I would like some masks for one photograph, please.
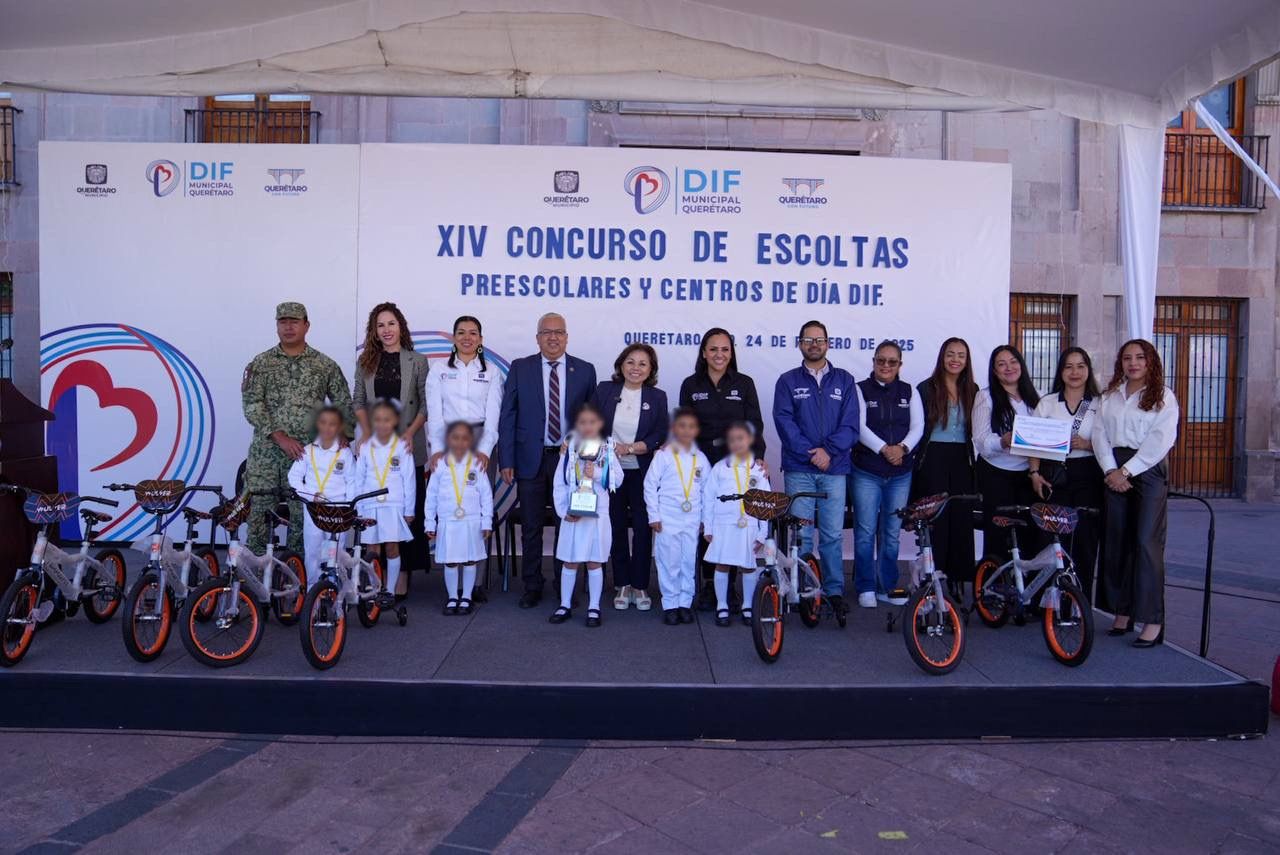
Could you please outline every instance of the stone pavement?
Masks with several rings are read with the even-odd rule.
[[[0,817],[0,852],[180,852],[184,853],[383,852],[761,852],[1275,853],[1280,850],[1280,740],[1175,742],[757,743],[563,743],[394,740],[262,739],[200,735],[0,732],[0,776],[4,807]],[[1280,507],[1220,502],[1211,659],[1249,676],[1268,680],[1280,645],[1280,574],[1271,560]],[[1198,643],[1204,514],[1179,501],[1170,524],[1169,638],[1193,650]]]

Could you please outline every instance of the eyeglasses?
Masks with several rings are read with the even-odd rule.
[[[801,345],[806,346],[815,345],[826,345],[829,340],[825,337],[803,337],[799,339]]]
[[[567,335],[567,331],[562,328],[560,329],[543,329],[538,331],[538,336],[545,337],[563,337]]]
[[[901,360],[893,358],[888,358],[874,357],[874,364],[886,367],[896,367],[901,364]]]

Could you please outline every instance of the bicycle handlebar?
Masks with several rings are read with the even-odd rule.
[[[804,498],[827,499],[828,493],[805,492],[800,492],[795,494],[789,495],[792,501],[799,498]],[[745,497],[746,493],[730,494],[717,496],[717,499],[722,502],[739,501]]]
[[[1003,514],[1015,514],[1029,512],[1033,506],[1025,505],[1007,505],[1005,506],[999,506],[994,509],[996,513]],[[1089,515],[1096,515],[1100,514],[1100,510],[1096,508],[1081,506],[1065,506],[1071,507],[1079,513]]]
[[[330,502],[319,502],[304,497],[304,495],[295,490],[291,490],[287,491],[290,496],[297,499],[306,505],[347,505],[353,507],[361,501],[390,493],[388,489],[384,487],[379,489],[363,494],[357,496],[350,500]]]
[[[14,484],[0,484],[0,492],[13,493],[34,493],[39,494],[44,491],[22,485]],[[116,500],[93,496],[79,495],[78,497],[79,501],[84,502],[98,503],[110,507],[118,507],[120,503]]]
[[[81,495],[79,499],[83,502],[91,502],[100,504],[111,507],[118,507],[120,503],[119,501],[105,498],[90,496],[85,496]]]

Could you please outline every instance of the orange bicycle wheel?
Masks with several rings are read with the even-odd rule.
[[[904,609],[902,620],[902,630],[909,654],[920,668],[931,675],[942,675],[954,670],[962,659],[965,646],[965,634],[958,607],[949,597],[945,597],[946,609],[940,614],[933,588],[923,584],[913,592]]]
[[[303,652],[309,663],[316,669],[323,670],[333,667],[341,657],[345,645],[346,629],[346,608],[338,588],[331,580],[326,579],[316,584],[305,596],[301,612],[303,619],[300,636]]]
[[[99,551],[94,557],[103,565],[104,570],[100,571],[96,568],[89,569],[84,578],[83,583],[84,588],[89,590],[98,589],[92,594],[87,596],[81,595],[87,618],[94,623],[104,623],[112,617],[120,606],[126,583],[126,567],[124,557],[119,550],[113,548]]]
[[[1046,643],[1052,655],[1062,664],[1073,667],[1083,664],[1090,654],[1093,640],[1093,628],[1092,609],[1078,586],[1064,575],[1057,582],[1057,607],[1043,607],[1043,631]]]
[[[1004,589],[1007,585],[1002,581],[992,585],[986,590],[988,583],[999,570],[1000,564],[995,558],[986,557],[976,566],[974,582],[974,606],[980,619],[988,626],[994,628],[1002,627],[1008,622],[1010,615]]]
[[[220,577],[206,581],[185,601],[180,620],[181,636],[185,647],[194,659],[210,667],[229,667],[245,661],[254,651],[260,642],[264,631],[264,614],[246,589],[241,588],[233,594],[233,587]],[[202,621],[196,616],[203,610],[213,611],[208,620]]]
[[[801,597],[798,605],[798,609],[802,624],[809,628],[816,628],[820,622],[823,597],[821,586],[821,570],[819,560],[811,552],[801,558],[819,584],[812,597],[804,597],[805,590],[808,580],[806,575],[801,571],[800,576]]]
[[[753,598],[752,631],[754,645],[760,658],[767,663],[775,663],[782,651],[783,641],[784,616],[782,599],[776,581],[770,571],[764,571],[758,584]]]
[[[39,589],[34,577],[20,575],[0,597],[0,666],[10,667],[21,661],[28,651],[34,637],[36,627],[35,612],[39,598]]]
[[[173,615],[173,604],[167,590],[162,597],[159,576],[153,572],[142,574],[130,590],[125,600],[124,616],[121,622],[122,634],[126,649],[132,658],[140,662],[151,662],[164,651],[172,631]]]
[[[362,599],[356,605],[357,615],[362,625],[366,628],[370,628],[377,624],[381,613],[381,609],[374,599]],[[374,575],[378,580],[379,591],[386,585],[386,570],[379,555],[375,555],[368,559]]]

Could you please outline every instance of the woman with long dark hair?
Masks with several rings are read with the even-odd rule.
[[[755,384],[751,377],[739,372],[733,339],[727,330],[714,326],[703,334],[693,374],[685,378],[681,385],[678,406],[690,408],[696,413],[700,424],[698,446],[708,465],[706,471],[727,454],[725,434],[730,424],[739,421],[747,422],[755,428],[754,455],[757,460],[763,460],[765,452],[764,425]],[[703,584],[698,603],[699,610],[712,610],[716,607],[713,584],[714,566],[702,563],[706,543],[700,537],[698,560]]]
[[[657,387],[658,357],[649,344],[633,343],[622,350],[615,362],[612,378],[598,384],[592,402],[600,411],[604,421],[603,435],[612,438],[625,478],[610,504],[612,539],[610,559],[615,589],[614,609],[625,610],[634,604],[641,611],[648,611],[653,603],[648,592],[652,551],[652,536],[644,496],[644,480],[656,450],[667,440],[669,417],[666,393]]]
[[[1117,637],[1131,631],[1136,621],[1145,625],[1133,646],[1145,649],[1164,642],[1164,555],[1167,526],[1167,456],[1176,441],[1180,409],[1172,391],[1165,386],[1161,358],[1151,342],[1141,339],[1126,341],[1117,354],[1113,375],[1102,398],[1092,440],[1095,456],[1104,473],[1106,518],[1104,523],[1103,584],[1107,601],[1116,616],[1109,634]]]
[[[422,429],[426,421],[425,394],[427,359],[414,351],[409,326],[402,312],[394,303],[384,302],[373,307],[368,316],[364,344],[358,358],[353,387],[353,407],[360,430],[360,439],[355,449],[358,458],[359,445],[372,436],[370,413],[378,401],[393,401],[399,412],[397,432],[403,445],[412,449],[414,460],[426,460],[426,437]],[[429,556],[423,531],[424,473],[421,467],[415,467],[416,505],[411,531],[412,540],[402,552],[406,570],[399,577],[397,596],[407,591],[410,570],[428,568]]]
[[[461,316],[453,322],[453,345],[449,358],[433,360],[426,382],[427,424],[432,454],[427,466],[432,470],[445,452],[446,426],[461,421],[472,425],[476,457],[482,468],[488,470],[491,456],[498,440],[498,424],[503,391],[503,380],[499,371],[486,359],[481,322],[473,316]]]
[[[918,385],[917,390],[924,409],[924,434],[919,443],[911,494],[916,498],[942,493],[969,494],[974,492],[974,461],[972,439],[973,407],[978,388],[973,376],[970,348],[964,339],[952,336],[941,344],[931,376]],[[964,584],[973,580],[975,564],[972,507],[967,503],[953,502],[934,525],[932,539],[935,561],[958,596]]]
[[[977,485],[982,495],[985,519],[983,548],[986,555],[1000,556],[1008,537],[1004,531],[992,523],[996,508],[1004,505],[1029,504],[1034,498],[1027,475],[1028,458],[1010,453],[1013,422],[1016,415],[1030,416],[1041,399],[1029,376],[1023,355],[1013,344],[1005,344],[994,349],[990,355],[988,371],[988,387],[978,392],[974,401],[972,433],[979,458],[976,467]]]
[[[1055,372],[1052,393],[1041,399],[1034,412],[1037,417],[1068,421],[1071,425],[1071,445],[1066,462],[1048,461],[1033,458],[1029,460],[1029,479],[1033,490],[1039,498],[1061,505],[1092,508],[1101,511],[1103,502],[1103,474],[1094,456],[1091,440],[1101,397],[1088,353],[1080,347],[1069,347],[1060,355]],[[1094,599],[1093,588],[1098,550],[1100,526],[1094,516],[1080,515],[1077,527],[1066,544],[1073,561],[1085,596],[1091,603]]]

